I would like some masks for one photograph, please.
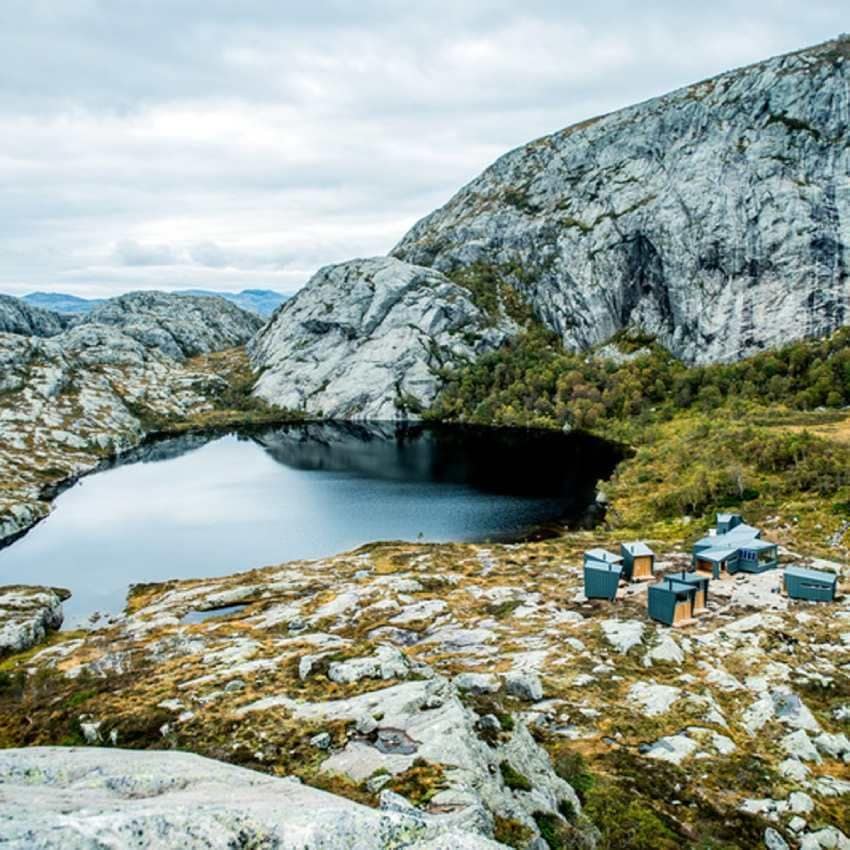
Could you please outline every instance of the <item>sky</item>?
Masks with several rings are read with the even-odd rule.
[[[428,0],[416,3],[385,0],[143,0],[1,0],[0,16],[0,292],[58,291],[96,298],[136,289],[206,288],[220,291],[260,287],[295,292],[321,265],[388,252],[414,222],[439,206],[501,154],[543,134],[742,65],[831,38],[850,28],[846,1],[654,2],[556,2],[552,0]]]

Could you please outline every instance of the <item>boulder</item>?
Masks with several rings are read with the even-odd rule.
[[[22,652],[45,640],[49,633],[60,628],[63,621],[62,601],[70,597],[68,590],[61,589],[27,586],[0,587],[0,654]]]
[[[272,404],[337,419],[388,420],[414,418],[434,401],[441,384],[438,372],[442,367],[469,360],[498,347],[516,330],[513,324],[505,319],[493,320],[475,304],[471,292],[438,272],[389,258],[358,259],[321,269],[292,300],[285,304],[249,345],[249,355],[260,374],[255,389],[256,395]]]

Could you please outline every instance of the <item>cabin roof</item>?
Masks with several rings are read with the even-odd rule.
[[[784,569],[785,574],[799,578],[822,583],[835,584],[837,581],[837,574],[828,572],[813,570],[801,567],[790,566]]]
[[[750,539],[740,543],[739,549],[762,551],[776,548],[777,544],[762,540],[756,539]]]
[[[661,592],[670,593],[677,595],[684,595],[693,593],[696,589],[690,584],[684,583],[677,579],[668,577],[657,583],[650,586],[649,590],[656,590]]]
[[[756,537],[761,533],[759,529],[745,523],[743,523],[727,531],[725,534],[717,535],[718,538],[742,538]]]
[[[717,513],[717,522],[728,522],[734,518],[741,518],[741,513]]]
[[[598,571],[602,573],[621,573],[623,568],[622,564],[619,562],[602,562],[598,560],[594,560],[584,566],[584,570],[594,571]]]
[[[622,544],[625,549],[633,556],[655,556],[653,551],[644,541],[635,541]]]
[[[717,563],[721,563],[727,560],[737,552],[737,549],[731,548],[722,548],[718,547],[702,551],[697,554],[697,558]]]
[[[622,561],[622,557],[607,550],[600,548],[596,548],[585,551],[585,558],[589,558],[593,560],[609,563],[618,563]]]

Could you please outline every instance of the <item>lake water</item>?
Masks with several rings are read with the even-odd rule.
[[[473,428],[321,423],[212,437],[188,436],[146,444],[106,470],[84,478],[57,498],[53,513],[19,541],[0,551],[0,584],[20,583],[69,587],[73,595],[65,604],[66,626],[82,624],[93,612],[120,613],[130,583],[221,575],[288,560],[331,555],[375,540],[476,541],[518,539],[545,524],[579,521],[593,500],[596,482],[610,474],[619,457],[613,446],[585,435]]]

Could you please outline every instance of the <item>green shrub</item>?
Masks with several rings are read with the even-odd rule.
[[[500,770],[505,784],[510,790],[531,791],[533,786],[527,777],[514,768],[507,760],[500,762]]]

